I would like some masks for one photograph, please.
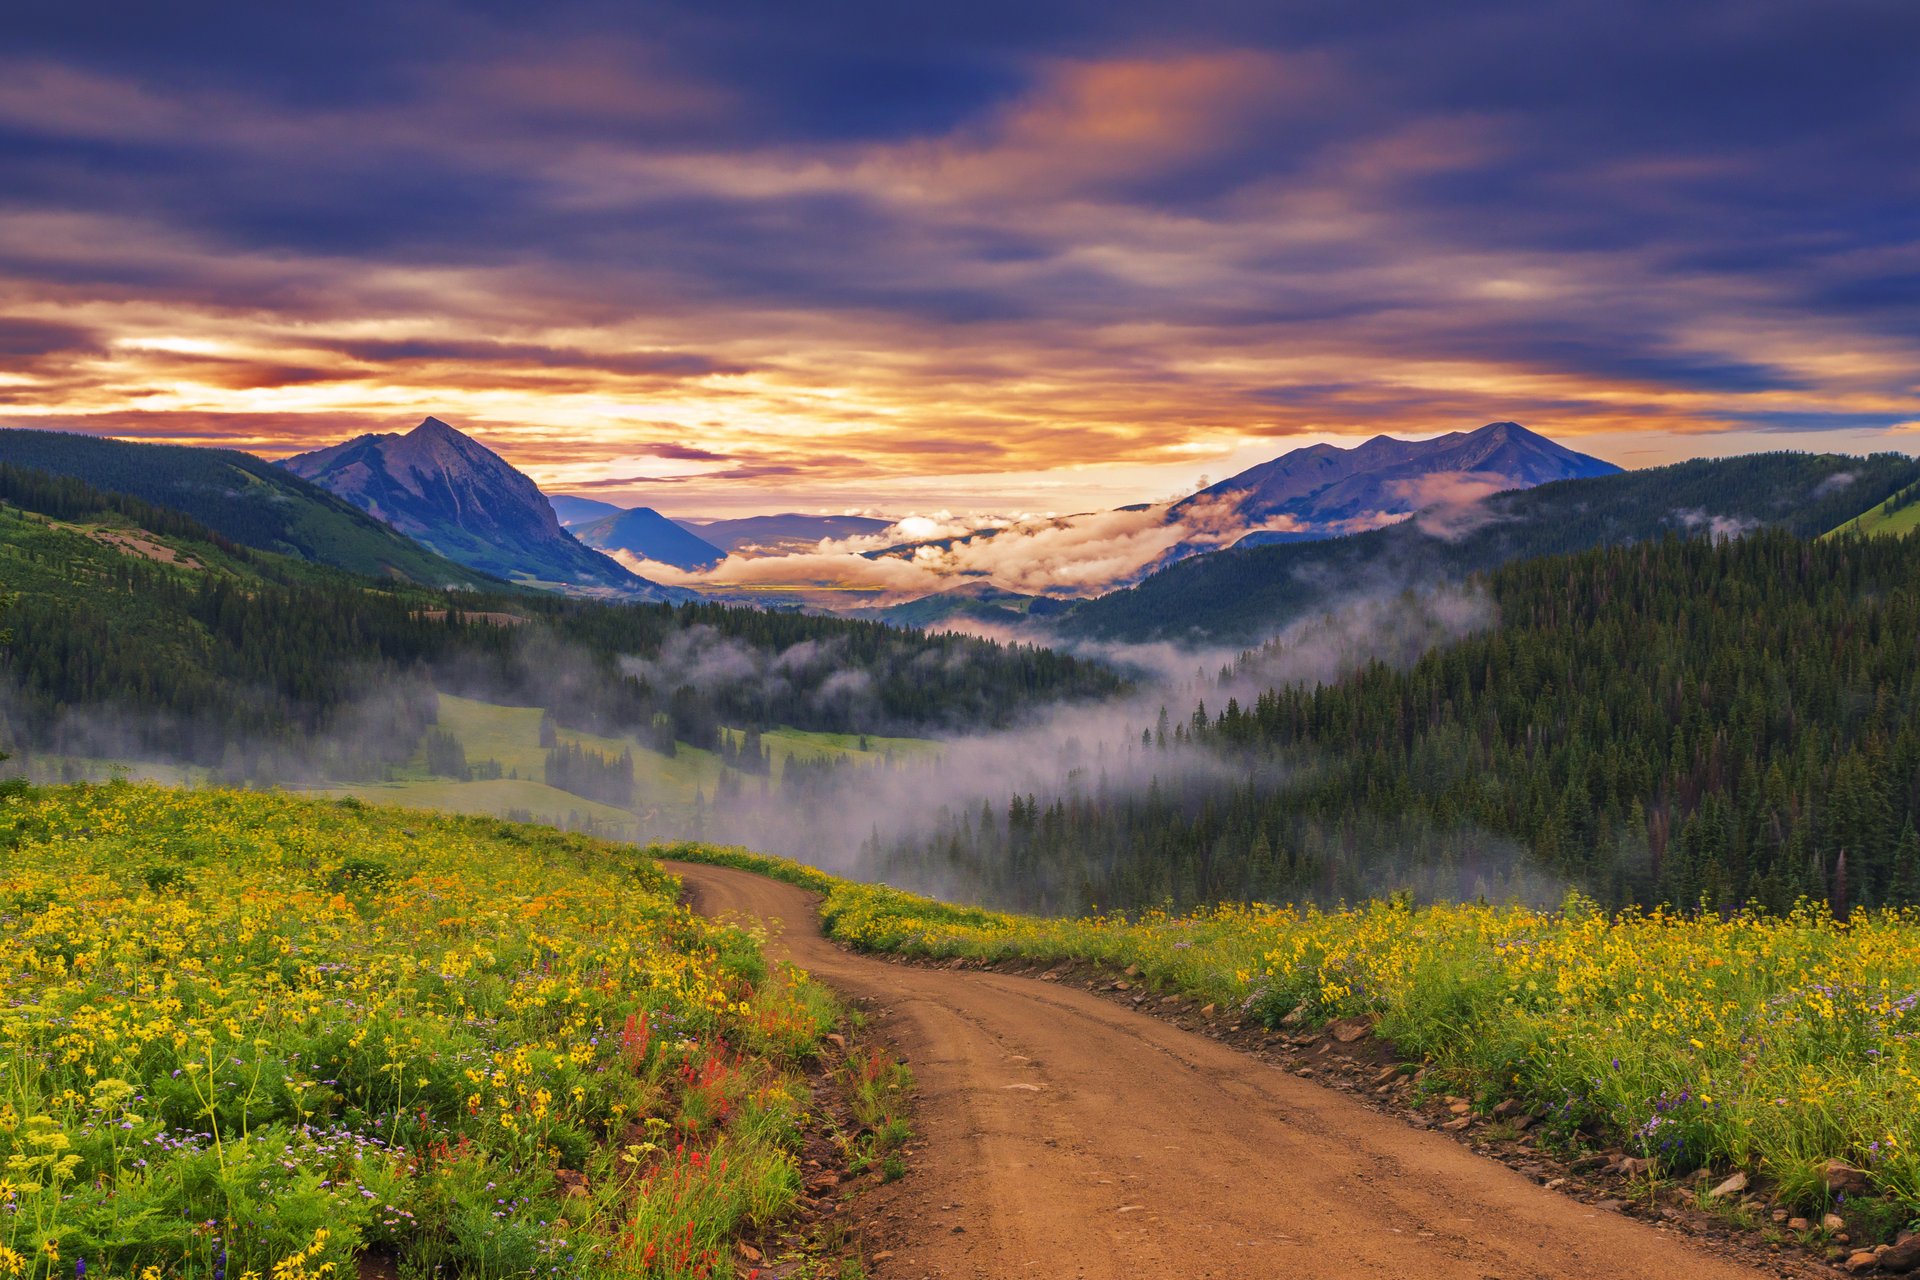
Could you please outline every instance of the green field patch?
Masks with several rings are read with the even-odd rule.
[[[1869,537],[1897,537],[1920,530],[1920,502],[1909,500],[1910,490],[1895,495],[1849,521],[1827,532],[1825,538],[1853,535]]]
[[[523,778],[463,782],[449,779],[408,779],[391,782],[321,788],[307,794],[357,798],[363,802],[459,814],[480,815],[536,822],[565,829],[587,831],[609,838],[634,839],[639,833],[634,813],[584,798],[537,781]]]
[[[924,758],[940,754],[942,743],[928,739],[807,731],[788,728],[778,728],[762,732],[762,741],[770,748],[776,776],[790,757],[806,760],[845,759],[874,763],[884,762],[889,756],[899,760]],[[742,730],[724,730],[736,746],[744,739]]]
[[[439,698],[439,727],[461,742],[470,767],[493,761],[522,780],[544,781],[546,749],[539,744],[541,708],[505,706],[442,693]],[[636,810],[642,813],[653,806],[689,806],[698,795],[711,798],[724,768],[717,753],[681,742],[670,757],[635,736],[606,736],[557,727],[557,740],[613,757],[630,750],[634,759]],[[937,755],[942,744],[929,739],[775,728],[760,735],[771,753],[774,777],[779,778],[788,760],[848,760],[874,764]],[[410,766],[401,782],[426,781],[423,752]],[[745,739],[743,729],[722,729],[728,741],[737,747]]]
[[[515,771],[521,779],[543,779],[547,751],[539,744],[539,727],[544,713],[541,708],[504,706],[442,693],[439,697],[438,726],[460,741],[470,765],[489,760],[497,761],[504,771]]]

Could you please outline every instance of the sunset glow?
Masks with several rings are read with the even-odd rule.
[[[1913,148],[1920,94],[1903,64],[1920,34],[1912,6],[1852,2],[1844,25],[1805,5],[1583,6],[1375,6],[1348,16],[1314,5],[1115,10],[1086,21],[986,4],[904,25],[891,7],[839,9],[547,6],[510,16],[407,3],[325,17],[237,11],[194,24],[131,10],[110,37],[72,11],[29,5],[0,62],[0,423],[243,448],[273,457],[438,415],[498,450],[545,486],[692,515],[785,509],[1066,513],[1166,498],[1306,442],[1445,432],[1509,418],[1626,465],[1774,447],[1911,449],[1920,410]]]

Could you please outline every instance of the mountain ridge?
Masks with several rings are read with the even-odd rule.
[[[811,549],[824,539],[841,539],[878,533],[892,526],[893,521],[871,517],[829,515],[823,516],[787,512],[778,514],[703,521],[681,521],[677,523],[729,554],[778,554]]]
[[[676,598],[681,594],[637,576],[609,557],[584,545],[560,525],[556,511],[532,480],[482,444],[431,415],[409,433],[368,434],[282,460],[279,466],[332,492],[446,558],[515,582],[654,599]]]
[[[1299,537],[1328,536],[1351,532],[1467,496],[1476,497],[1561,480],[1615,474],[1623,468],[1574,450],[1511,421],[1499,421],[1467,432],[1457,431],[1425,440],[1410,441],[1383,434],[1346,449],[1323,443],[1297,449],[1230,477],[1173,505],[1175,515],[1209,501],[1232,500],[1249,523],[1289,519],[1293,525],[1277,532]]]
[[[1470,504],[1332,539],[1239,546],[1172,564],[1135,585],[1077,604],[1059,619],[1058,637],[1069,640],[1253,643],[1292,622],[1366,590],[1390,594],[1411,585],[1438,585],[1522,559],[1671,536],[1734,536],[1759,527],[1781,527],[1798,536],[1814,538],[1920,479],[1920,461],[1903,454],[1845,455],[1778,452],[1721,459],[1695,459],[1658,468],[1578,478],[1495,494]]]
[[[572,494],[549,494],[547,498],[563,528],[570,528],[619,513],[625,509],[616,504]]]
[[[0,429],[0,461],[59,475],[107,491],[122,493],[186,515],[239,544],[349,571],[436,587],[504,586],[495,576],[435,553],[325,488],[256,456],[235,450],[128,441],[80,433]]]
[[[572,532],[584,545],[609,554],[623,552],[642,559],[690,571],[709,568],[725,559],[727,553],[676,522],[649,507],[635,507],[573,525]]]

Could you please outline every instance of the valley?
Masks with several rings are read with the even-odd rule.
[[[1920,1274],[1920,95],[1917,0],[1462,0],[1441,4],[722,4],[694,0],[151,5],[10,4],[0,50],[0,1280],[1895,1280]]]
[[[134,493],[10,461],[0,449],[0,560],[8,668],[0,938],[107,973],[126,956],[83,918],[259,920],[243,937],[332,955],[290,923],[371,929],[383,956],[363,996],[398,1000],[407,949],[437,955],[466,1013],[379,1016],[399,1091],[388,1097],[322,995],[282,1016],[269,1003],[324,979],[236,968],[256,1005],[194,1003],[179,1034],[252,1037],[232,1060],[347,1133],[389,1135],[331,1171],[375,1192],[377,1214],[315,1200],[327,1236],[236,1229],[196,1249],[478,1275],[569,1247],[582,1277],[747,1274],[771,1255],[794,1277],[1159,1271],[1199,1275],[1312,1266],[1328,1274],[1820,1274],[1907,1266],[1913,1028],[1920,805],[1920,539],[1903,533],[1920,466],[1904,456],[1766,455],[1578,477],[1442,501],[1385,527],[1180,556],[1134,585],[1072,602],[969,583],[862,617],[574,584],[558,591],[453,537],[431,545],[502,574],[456,585],[357,571],[268,535],[257,546]],[[158,1144],[189,1123],[250,1136],[256,1111],[176,1098],[165,1044],[133,1055],[102,1031],[89,1062],[175,1100],[127,1122]],[[544,1040],[501,1016],[556,997],[548,961],[521,963],[537,921],[542,946],[635,973],[639,995],[568,998]],[[79,1128],[92,1205],[200,1206]],[[128,1264],[157,1254],[102,1230],[56,1178],[23,1193],[71,1251]],[[270,1103],[257,1114],[283,1170],[315,1169],[310,1124]],[[517,1160],[516,1203],[475,1241],[472,1178]],[[661,528],[566,502],[540,508],[554,532]],[[0,1026],[13,1052],[63,1071],[39,1012]],[[62,1009],[88,990],[23,959],[16,978]],[[251,1136],[206,1191],[242,1203]],[[444,907],[450,893],[486,936],[469,955]],[[835,1116],[820,1130],[783,1109],[805,1092]],[[31,1093],[14,1110],[56,1118],[79,1104]],[[520,1041],[454,1050],[475,1024]]]
[[[368,802],[534,821],[608,837],[641,841],[677,838],[717,819],[711,804],[729,788],[754,786],[763,777],[776,788],[794,760],[881,769],[898,760],[936,757],[941,745],[935,740],[773,728],[754,736],[768,753],[767,773],[742,771],[728,765],[722,753],[677,741],[670,756],[635,737],[610,737],[555,727],[554,741],[613,758],[629,753],[633,761],[632,801],[619,807],[570,793],[545,781],[549,748],[541,743],[541,708],[500,706],[442,693],[438,695],[435,727],[460,747],[466,770],[484,775],[466,779],[435,775],[425,749],[394,769],[390,779],[348,787],[320,788],[327,794],[355,796]],[[721,729],[725,745],[737,751],[745,745],[744,730]]]
[[[1065,555],[1080,518],[925,540],[791,515],[682,529],[652,511],[546,498],[492,453],[437,423],[301,464],[318,478],[366,477],[334,524],[420,539],[373,574],[274,525],[173,507],[168,454],[127,482],[135,454],[14,435],[45,468],[0,458],[0,559],[7,668],[0,937],[58,938],[86,968],[123,963],[116,939],[73,932],[87,913],[220,919],[278,901],[263,935],[311,951],[292,915],[373,929],[380,948],[440,953],[447,974],[479,961],[419,934],[421,903],[456,896],[477,919],[535,920],[612,964],[608,929],[651,930],[638,1000],[572,1003],[547,1040],[500,1044],[459,1089],[436,1063],[469,1022],[506,1029],[484,989],[459,989],[470,1015],[379,1024],[407,1078],[389,1100],[311,995],[302,1021],[228,1008],[272,1097],[316,1098],[335,1126],[433,1156],[400,1167],[375,1148],[328,1169],[376,1192],[374,1217],[316,1200],[328,1236],[238,1230],[207,1245],[256,1257],[492,1275],[497,1249],[572,1250],[581,1276],[749,1274],[774,1251],[789,1276],[1002,1275],[1009,1267],[1209,1275],[1312,1266],[1328,1274],[1816,1274],[1906,1266],[1915,924],[1920,902],[1920,539],[1905,533],[1920,466],[1908,457],[1766,454],[1618,473],[1501,429],[1444,439],[1441,452],[1520,447],[1591,474],[1444,483],[1406,519],[1168,549],[1179,509],[1118,512],[1105,532],[1153,530],[1154,567],[1136,582],[1076,600],[966,578],[906,603],[766,608],[835,591],[774,576],[704,595],[633,572],[641,539],[702,565],[817,560],[943,559],[1045,535]],[[1245,490],[1339,523],[1335,504],[1404,491],[1410,454],[1397,443],[1286,456]],[[82,1140],[99,1204],[201,1204]],[[126,1262],[156,1255],[49,1201],[51,1180],[27,1193],[70,1250]],[[467,1161],[521,1160],[516,1205],[475,1243]],[[510,1011],[550,985],[511,925],[483,925]],[[156,1144],[191,1122],[251,1134],[252,1116],[178,1101],[129,1122]],[[164,1049],[131,1056],[102,1035],[94,1065],[156,1090]],[[276,1102],[259,1113],[285,1170],[316,1167]],[[0,1027],[14,1051],[49,1063],[51,1025],[35,1014]],[[620,558],[564,584],[539,577],[592,542]],[[780,1108],[804,1091],[839,1118],[815,1130]],[[409,990],[391,958],[366,994]],[[663,1178],[697,1196],[654,1205]],[[15,1111],[65,1115],[37,1092]],[[1268,1193],[1223,1210],[1238,1185]]]

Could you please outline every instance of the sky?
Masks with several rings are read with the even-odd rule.
[[[781,510],[1073,512],[1175,496],[1304,443],[1447,432],[1507,418],[1626,466],[1779,447],[1860,451],[1920,447],[1920,7],[1909,0],[1386,0],[830,2],[202,4],[11,0],[0,50],[0,423],[244,448],[273,458],[437,415],[496,449],[546,487],[693,516]]]

